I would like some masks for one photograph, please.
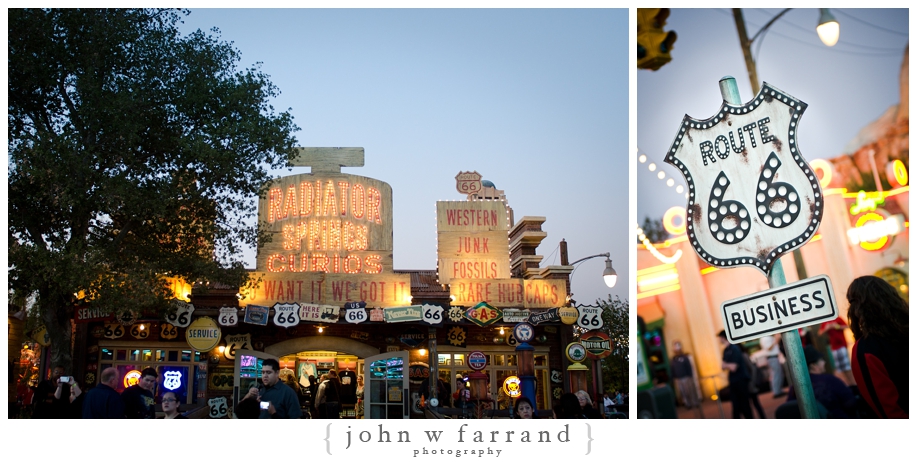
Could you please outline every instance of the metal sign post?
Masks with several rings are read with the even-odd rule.
[[[766,83],[753,99],[743,105],[734,78],[727,76],[720,80],[720,88],[724,101],[718,112],[708,119],[701,120],[686,116],[664,160],[679,169],[685,177],[689,190],[686,222],[689,242],[700,257],[709,265],[721,268],[751,266],[766,274],[770,288],[786,285],[786,281],[779,257],[802,246],[813,237],[821,222],[824,202],[817,176],[802,156],[796,143],[799,121],[807,104]],[[819,418],[798,332],[790,326],[783,336],[792,378],[803,417]]]

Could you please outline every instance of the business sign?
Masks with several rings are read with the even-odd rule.
[[[268,322],[269,312],[269,307],[257,305],[246,305],[245,314],[243,321],[246,323],[264,326],[266,326]]]
[[[453,279],[450,283],[450,294],[452,298],[452,305],[468,306],[480,302],[486,302],[492,306],[503,308],[508,307],[516,308],[521,307],[530,309],[559,307],[565,303],[567,294],[565,281],[560,279],[535,279],[527,280],[515,279]]]
[[[516,376],[508,376],[504,381],[502,387],[505,394],[511,398],[517,398],[522,395],[521,384],[521,379]]]
[[[332,305],[322,305],[302,303],[299,306],[299,317],[303,322],[326,323],[336,323],[339,319],[340,307]]]
[[[416,321],[420,321],[422,318],[422,306],[416,305],[417,306],[396,307],[392,307],[384,309],[385,322],[392,323]]]
[[[565,349],[565,353],[568,359],[572,362],[580,362],[586,359],[587,355],[586,350],[580,342],[571,342]]]
[[[140,371],[135,369],[127,372],[124,376],[122,382],[125,389],[130,387],[139,383],[142,376]]]
[[[720,309],[723,319],[727,338],[730,343],[739,343],[777,333],[789,331],[802,327],[821,323],[834,319],[839,315],[832,287],[828,276],[820,275],[811,278],[724,302]]]
[[[468,367],[475,371],[481,371],[487,367],[487,356],[483,352],[475,350],[470,353],[469,354],[467,359]]]
[[[209,317],[199,317],[192,322],[186,330],[186,340],[191,347],[199,351],[206,352],[212,350],[219,342],[221,338],[221,329],[213,319]]]
[[[398,335],[398,340],[403,343],[411,347],[414,347],[421,344],[427,340],[427,334],[416,328],[409,328],[402,333]]]
[[[209,410],[209,418],[222,418],[228,416],[228,412],[227,405],[228,407],[226,396],[222,397],[212,398],[208,400]]]
[[[436,203],[437,213],[438,272],[440,284],[450,284],[453,279],[506,279],[510,277],[508,232],[509,222],[506,204],[502,201],[440,201]]]
[[[535,332],[534,328],[531,324],[524,322],[518,324],[513,328],[512,335],[516,341],[525,343],[531,341],[534,337]]]
[[[483,327],[495,323],[502,317],[502,313],[499,309],[489,305],[484,301],[465,311],[465,318],[477,325]]]
[[[409,377],[410,383],[417,385],[421,384],[424,380],[430,378],[430,369],[427,363],[419,362],[411,362],[409,365]]]
[[[527,309],[503,309],[503,321],[511,323],[528,322],[531,311]]]
[[[362,148],[299,148],[292,165],[312,167],[312,173],[286,176],[272,182],[265,196],[259,201],[259,222],[266,224],[266,231],[279,237],[259,248],[256,263],[258,272],[252,275],[262,281],[256,287],[242,292],[244,302],[255,304],[294,303],[327,304],[341,306],[348,302],[365,301],[368,306],[384,307],[403,306],[410,293],[410,274],[393,274],[392,233],[392,189],[387,183],[374,179],[340,172],[341,166],[363,166],[364,152]]]
[[[739,107],[723,102],[717,114],[703,121],[686,116],[664,160],[680,170],[688,183],[687,232],[690,243],[699,256],[709,265],[719,267],[752,266],[767,275],[779,256],[802,246],[813,237],[822,220],[823,198],[818,177],[803,157],[797,142],[799,122],[807,104],[764,82],[763,88],[754,99]]]
[[[366,321],[370,318],[365,307],[359,307],[357,308],[349,308],[345,310],[345,317],[346,322],[354,324],[358,324]]]
[[[602,359],[610,355],[612,350],[612,343],[610,337],[605,333],[598,331],[590,331],[580,335],[580,344],[585,348],[587,356],[591,359]]]

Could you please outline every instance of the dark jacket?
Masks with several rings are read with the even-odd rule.
[[[87,392],[84,399],[82,417],[85,419],[120,419],[125,417],[124,405],[119,394],[112,388],[104,384],[100,384]]]
[[[155,419],[155,399],[152,392],[144,389],[137,385],[133,385],[122,392],[121,397],[124,404],[125,417],[133,419]]]

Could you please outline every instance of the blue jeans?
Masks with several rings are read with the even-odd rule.
[[[771,383],[772,391],[775,397],[779,396],[784,394],[782,387],[784,376],[782,365],[780,364],[778,356],[772,356],[767,358],[768,364],[771,371]]]

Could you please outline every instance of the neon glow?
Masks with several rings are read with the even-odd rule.
[[[344,181],[317,180],[313,182],[305,181],[301,182],[298,189],[295,185],[290,185],[285,191],[281,188],[271,188],[268,195],[269,201],[268,221],[272,223],[279,220],[301,217],[348,217],[377,224],[382,224],[382,196],[378,189]]]
[[[851,215],[858,215],[864,212],[874,212],[878,206],[884,204],[884,198],[873,195],[869,195],[864,191],[860,190],[857,194],[855,203],[849,209]]]
[[[903,215],[899,214],[887,218],[878,213],[870,212],[859,217],[856,223],[856,227],[847,231],[848,238],[853,246],[858,244],[862,248],[869,251],[876,251],[883,250],[890,242],[890,236],[893,236],[903,231],[905,227]]]
[[[685,233],[686,229],[686,211],[685,207],[675,206],[668,209],[665,213],[663,219],[663,226],[666,231],[673,235],[680,235]],[[679,223],[676,226],[676,221]]]
[[[173,391],[181,387],[181,381],[182,373],[179,371],[166,371],[164,374],[164,379],[163,386],[167,389]]]
[[[893,162],[888,163],[886,170],[887,178],[890,184],[894,187],[907,186],[909,180],[907,168],[905,164],[900,160],[895,159]]]
[[[140,380],[141,376],[141,372],[137,370],[131,370],[125,374],[123,380],[123,384],[125,388],[138,384]]]
[[[503,383],[502,388],[506,395],[512,398],[516,398],[522,395],[521,386],[521,380],[516,376],[510,376],[505,379]]]
[[[820,184],[822,188],[827,188],[833,177],[833,165],[828,161],[821,159],[815,159],[809,162],[810,167],[814,170],[819,179]]]

